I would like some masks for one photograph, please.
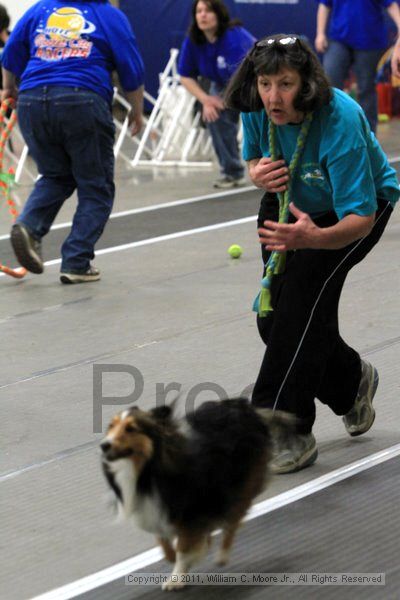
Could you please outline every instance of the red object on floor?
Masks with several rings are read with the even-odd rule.
[[[388,116],[392,116],[392,85],[389,83],[378,83],[376,86],[378,98],[378,114],[387,114]]]

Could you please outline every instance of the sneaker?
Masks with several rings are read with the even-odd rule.
[[[60,272],[60,279],[61,283],[66,284],[73,284],[89,282],[96,281],[100,280],[100,271],[91,265],[85,273],[69,272]]]
[[[11,229],[10,240],[15,254],[20,265],[22,266],[32,273],[39,274],[43,273],[44,269],[41,250],[41,242],[33,237],[22,223],[15,223]]]
[[[213,185],[214,188],[223,189],[227,189],[232,188],[239,187],[245,184],[246,180],[243,178],[234,178],[230,176],[223,176],[215,181]]]
[[[361,361],[362,370],[360,383],[356,399],[353,407],[347,414],[343,416],[343,421],[347,431],[352,436],[358,436],[368,431],[371,427],[375,419],[375,411],[372,405],[372,402],[378,386],[379,376],[376,368],[366,361]]]
[[[318,454],[315,437],[312,433],[306,434],[299,434],[293,433],[288,435],[275,438],[274,443],[273,456],[270,464],[270,468],[273,473],[280,474],[295,472],[304,468],[312,464],[316,461]]]

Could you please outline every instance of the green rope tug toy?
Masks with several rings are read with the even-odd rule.
[[[253,311],[258,313],[259,317],[265,317],[272,310],[271,303],[271,295],[270,291],[273,275],[282,273],[285,269],[286,257],[286,252],[273,251],[270,256],[265,266],[265,275],[261,282],[261,289],[254,302],[253,307]],[[279,223],[287,223],[289,218],[289,208],[293,178],[300,161],[312,120],[312,113],[308,113],[305,118],[298,137],[295,151],[289,165],[289,181],[287,189],[284,193],[278,193],[279,205]],[[271,159],[276,162],[277,159],[276,126],[269,119],[269,144]]]

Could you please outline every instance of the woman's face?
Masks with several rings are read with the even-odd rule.
[[[304,119],[304,114],[294,108],[293,104],[302,86],[301,76],[297,71],[286,68],[273,75],[259,75],[257,78],[257,89],[266,111],[272,122],[278,125],[284,125],[290,123],[299,123]]]
[[[204,33],[216,33],[218,26],[218,18],[216,14],[205,1],[200,0],[197,4],[196,9],[196,22],[199,29]]]

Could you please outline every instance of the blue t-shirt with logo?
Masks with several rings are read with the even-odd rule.
[[[372,214],[377,208],[377,197],[388,200],[393,206],[400,197],[400,190],[395,170],[390,166],[385,155],[373,133],[362,110],[358,104],[342,91],[334,89],[333,98],[329,104],[314,112],[313,118],[300,163],[297,168],[292,183],[292,200],[299,209],[313,216],[332,210],[334,210],[340,220],[349,213],[364,216]],[[252,159],[270,156],[268,132],[268,116],[263,108],[258,112],[242,113],[243,127],[243,158],[247,161]],[[278,148],[277,153],[288,165],[294,153],[301,125],[289,124],[276,127]]]
[[[66,0],[42,0],[29,9],[15,26],[7,43],[2,58],[2,66],[16,75],[20,80],[20,91],[46,85],[88,88],[100,94],[110,103],[113,92],[111,78],[111,72],[116,69],[122,86],[125,91],[133,91],[142,85],[144,78],[143,62],[137,47],[136,41],[128,21],[124,14],[107,2]]]
[[[184,41],[179,55],[178,64],[178,73],[184,77],[196,78],[201,76],[224,87],[243,59],[254,43],[255,39],[247,30],[240,26],[235,26],[227,29],[222,36],[213,43],[207,42],[200,44],[196,44],[186,37]]]
[[[343,43],[357,50],[374,50],[387,48],[388,44],[388,36],[384,16],[384,9],[391,5],[396,0],[317,0],[318,4],[323,4],[331,9],[328,34],[330,39]]]

